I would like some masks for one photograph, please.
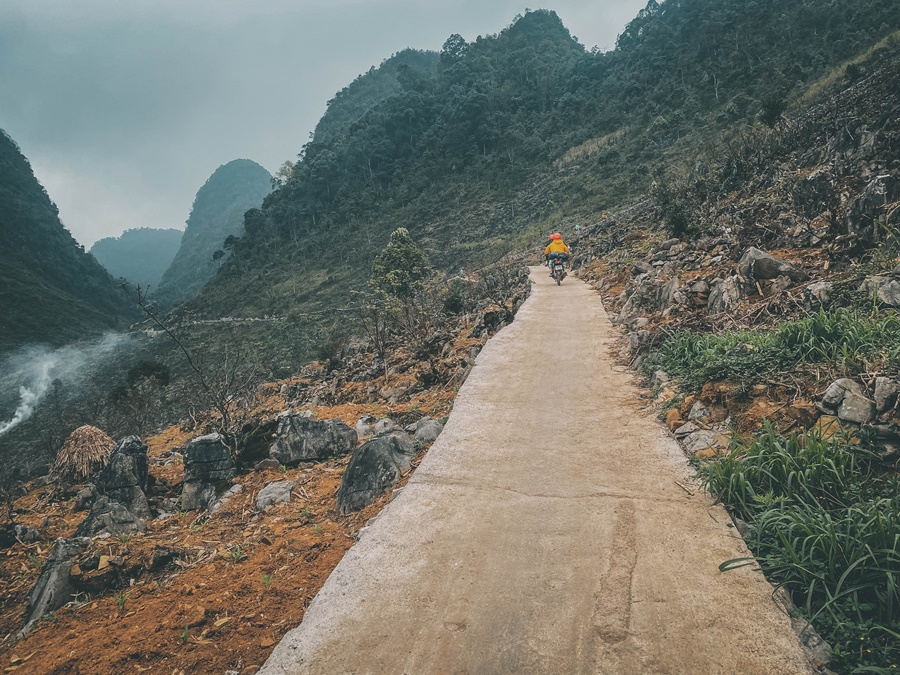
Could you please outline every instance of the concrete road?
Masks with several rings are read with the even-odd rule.
[[[749,554],[724,511],[701,492],[692,496],[677,484],[689,485],[691,472],[680,449],[645,408],[631,376],[611,358],[616,336],[597,294],[572,276],[558,288],[542,269],[534,269],[534,291],[514,322],[489,342],[459,395],[447,426],[403,492],[364,533],[328,579],[299,626],[285,636],[261,671],[262,675],[359,673],[410,674],[588,673],[780,674],[809,673],[810,668],[786,617],[771,600],[772,589],[759,572],[746,568],[720,574],[719,563]]]

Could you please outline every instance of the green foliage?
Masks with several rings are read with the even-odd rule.
[[[900,370],[900,317],[894,312],[886,312],[840,309],[830,312],[823,311],[796,321],[782,323],[774,331],[731,331],[719,334],[681,332],[669,333],[658,348],[658,365],[681,381],[690,389],[697,389],[707,382],[731,379],[750,384],[764,380],[776,373],[790,370],[801,364],[825,364],[844,374],[858,373],[875,364],[891,371]]]
[[[115,601],[119,610],[119,611],[123,611],[126,604],[130,596],[126,594],[122,593],[115,596]]]
[[[708,489],[749,524],[748,543],[769,578],[788,589],[803,613],[834,647],[837,661],[830,666],[844,672],[861,672],[866,668],[888,668],[900,661],[900,583],[900,483],[896,476],[880,476],[875,469],[874,453],[843,438],[827,440],[813,434],[782,436],[770,427],[750,442],[737,444],[727,456],[700,469]]]
[[[389,243],[375,259],[371,284],[375,290],[397,299],[404,300],[411,298],[421,288],[429,272],[429,266],[424,254],[413,240],[408,230],[404,228],[399,228],[391,233]]]
[[[275,577],[271,574],[265,574],[262,578],[262,582],[264,589],[268,590],[274,583]]]

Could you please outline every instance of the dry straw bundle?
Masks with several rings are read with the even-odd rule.
[[[50,474],[52,480],[78,482],[88,479],[106,466],[109,457],[116,444],[114,440],[96,427],[85,425],[74,430],[65,442],[57,455]]]

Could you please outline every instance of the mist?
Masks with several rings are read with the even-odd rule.
[[[34,345],[23,348],[9,356],[0,366],[0,390],[6,400],[0,401],[0,432],[1,437],[25,421],[29,419],[57,382],[63,385],[75,385],[93,370],[103,359],[113,355],[132,340],[131,336],[115,333],[110,333],[94,341],[54,348],[43,345]],[[14,410],[7,419],[5,410],[14,406]]]

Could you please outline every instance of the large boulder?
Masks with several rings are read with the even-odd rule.
[[[99,474],[96,485],[99,494],[107,496],[110,501],[119,503],[135,516],[142,519],[151,518],[151,512],[145,492],[148,481],[148,447],[135,436],[130,436],[121,441],[110,456],[107,466]]]
[[[197,438],[189,442],[185,450],[184,463],[184,484],[181,500],[181,508],[187,511],[200,509],[208,511],[231,486],[231,480],[237,472],[230,450],[218,433]]]
[[[55,542],[36,582],[28,594],[25,624],[17,637],[21,638],[29,632],[44,615],[61,607],[71,601],[76,591],[71,579],[71,570],[74,564],[74,558],[91,546],[91,539],[79,538],[68,539],[59,537]]]
[[[370,504],[400,480],[402,473],[408,470],[415,455],[415,443],[410,436],[402,432],[394,432],[369,441],[360,446],[354,454],[344,474],[337,496],[338,509],[343,516],[359,510]]]
[[[710,314],[720,314],[724,312],[730,312],[737,308],[743,295],[743,293],[739,277],[735,275],[722,280],[715,280],[709,293],[708,302],[708,310]]]
[[[358,443],[358,433],[339,420],[317,420],[300,414],[286,413],[279,416],[279,423],[275,440],[270,447],[269,454],[271,458],[279,460],[285,466],[295,465],[301,462],[320,460],[346,454],[354,450]]]
[[[443,427],[439,422],[425,416],[418,421],[414,432],[415,440],[423,444],[429,444],[434,442],[442,431]]]
[[[144,518],[133,513],[125,506],[117,502],[111,500],[106,496],[100,496],[94,503],[88,516],[79,526],[75,534],[80,537],[89,537],[105,533],[115,536],[145,530],[146,526]]]
[[[775,257],[755,247],[750,247],[744,254],[738,264],[738,272],[743,277],[756,280],[775,279],[782,275],[787,277],[794,282],[806,281],[809,277],[807,273],[794,267],[785,261]]]

